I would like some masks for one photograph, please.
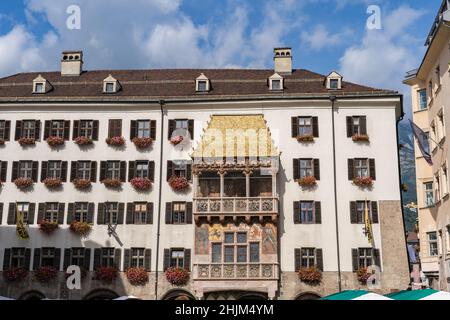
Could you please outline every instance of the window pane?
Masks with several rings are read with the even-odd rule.
[[[216,244],[212,244],[212,263],[220,263],[222,260],[222,245],[220,244],[214,243]]]
[[[247,241],[247,233],[243,233],[239,232],[238,234],[237,232],[237,243],[246,243]]]
[[[225,246],[224,262],[227,263],[234,263],[234,247],[230,246]]]
[[[247,246],[238,246],[237,249],[237,262],[241,263],[246,262],[247,262]]]
[[[259,243],[251,243],[250,246],[250,262],[255,263],[259,262],[260,260],[259,251],[259,247],[260,249]]]
[[[227,243],[234,243],[234,233],[225,233],[225,238],[224,242]]]

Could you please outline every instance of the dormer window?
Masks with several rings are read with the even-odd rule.
[[[338,73],[333,71],[333,72],[328,75],[325,81],[326,82],[326,86],[328,90],[341,90],[342,88],[342,81],[343,77],[339,74]]]
[[[33,93],[36,94],[44,94],[50,91],[51,87],[50,83],[44,78],[40,75],[35,79],[33,81]]]
[[[282,91],[284,88],[284,78],[277,73],[276,73],[270,77],[269,80],[269,89],[272,91]]]
[[[209,92],[210,90],[210,82],[208,78],[202,73],[196,80],[196,92],[200,93],[205,92]]]
[[[105,84],[105,92],[108,93],[113,93],[116,91],[114,90],[115,84],[111,82],[109,82]]]
[[[339,80],[337,79],[330,79],[330,89],[335,89],[335,90],[339,88]]]
[[[103,82],[103,92],[107,94],[112,94],[117,93],[120,89],[121,87],[119,82],[111,75],[109,75]]]
[[[35,86],[34,92],[37,93],[44,93],[45,91],[45,83],[36,83]]]

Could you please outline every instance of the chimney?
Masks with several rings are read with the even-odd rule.
[[[62,53],[61,66],[61,75],[64,76],[80,76],[82,72],[83,60],[83,52],[81,51],[67,51]]]
[[[292,73],[292,49],[290,48],[275,48],[274,51],[274,64],[275,72],[281,75],[291,75]]]

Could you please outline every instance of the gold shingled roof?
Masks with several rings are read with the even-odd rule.
[[[278,157],[279,153],[272,141],[271,134],[263,115],[213,115],[206,128],[199,144],[192,154],[192,158],[213,158],[236,157]]]

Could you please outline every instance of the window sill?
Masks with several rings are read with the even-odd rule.
[[[428,111],[428,107],[425,107],[425,108],[414,111],[414,114],[419,113],[425,112]]]

